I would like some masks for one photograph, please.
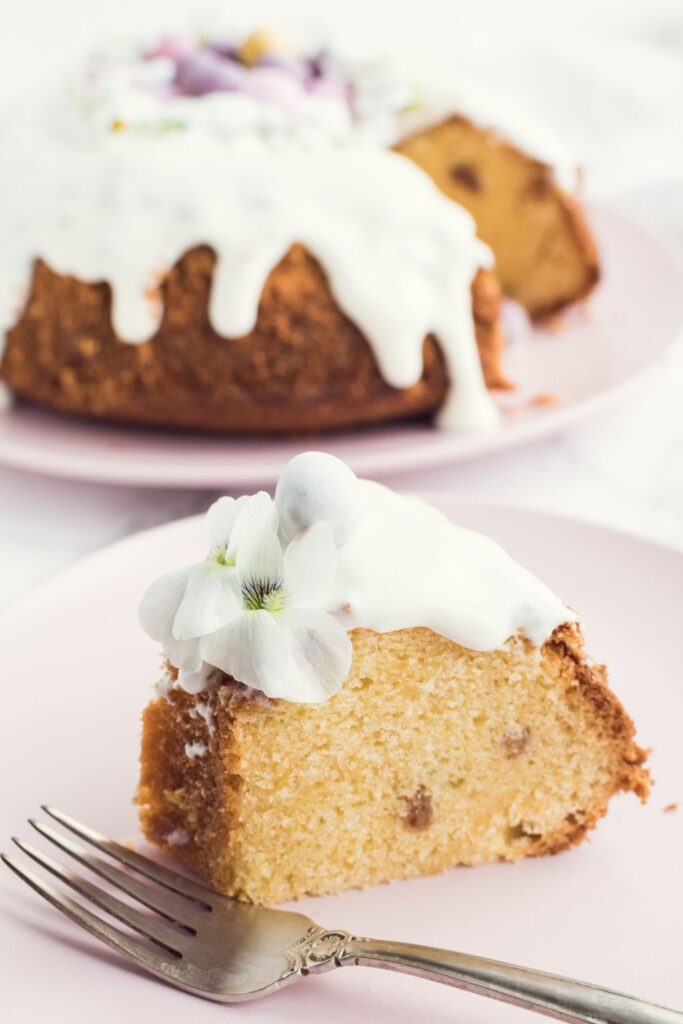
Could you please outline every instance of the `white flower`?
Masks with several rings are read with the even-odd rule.
[[[191,566],[174,570],[157,579],[148,589],[143,598],[138,611],[139,620],[146,633],[154,639],[162,643],[165,652],[171,664],[180,670],[195,672],[201,668],[201,659],[198,638],[186,640],[176,640],[173,631],[173,625],[177,611],[184,597],[187,581],[192,570]]]
[[[350,669],[352,650],[348,635],[339,622],[318,605],[335,575],[337,554],[329,523],[318,521],[289,543],[284,552],[276,534],[268,529],[250,530],[243,538],[237,551],[235,567],[241,593],[241,607],[228,623],[199,642],[203,660],[219,668],[237,680],[262,691],[268,696],[303,703],[319,703],[336,693]]]
[[[342,625],[322,608],[322,600],[336,573],[337,555],[332,527],[325,520],[316,522],[289,542],[279,537],[277,508],[268,494],[261,492],[251,497],[219,499],[207,512],[211,548],[204,562],[166,573],[149,588],[139,607],[139,619],[146,632],[161,643],[170,662],[178,669],[180,686],[194,694],[205,688],[216,668],[268,696],[303,703],[318,703],[337,692],[348,672],[352,653],[350,640]]]
[[[207,514],[210,548],[207,558],[200,564],[175,570],[162,576],[145,593],[139,609],[139,619],[144,630],[154,639],[161,642],[171,663],[184,673],[197,673],[202,667],[198,638],[223,626],[240,607],[241,601],[235,566],[236,550],[247,529],[277,529],[277,514],[273,501],[266,492],[260,492],[250,497],[222,497],[212,505]]]

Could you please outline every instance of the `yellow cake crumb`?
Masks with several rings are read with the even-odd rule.
[[[467,650],[424,628],[378,634],[365,630],[353,631],[354,665],[339,695],[317,706],[269,700],[230,681],[210,692],[192,696],[177,688],[150,703],[144,714],[141,784],[137,795],[144,833],[222,892],[260,903],[271,903],[394,879],[435,873],[458,864],[472,865],[553,852],[577,843],[606,811],[609,798],[619,790],[632,790],[644,799],[650,782],[630,719],[605,684],[603,671],[584,662],[578,628],[561,626],[540,651],[520,636],[509,641],[504,650],[482,653]],[[187,757],[185,745],[205,744],[205,756]],[[187,842],[168,841],[181,833]]]
[[[444,193],[470,211],[477,223],[477,234],[494,252],[498,277],[505,293],[523,304],[534,318],[544,318],[588,294],[598,280],[599,273],[597,252],[580,205],[556,185],[552,169],[498,137],[494,133],[459,116],[454,116],[433,127],[418,132],[397,143],[396,150],[425,170]]]

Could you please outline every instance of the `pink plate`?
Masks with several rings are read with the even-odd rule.
[[[299,906],[321,924],[361,934],[454,948],[576,976],[674,1006],[683,1006],[680,935],[683,900],[683,763],[679,609],[683,582],[683,555],[600,528],[522,511],[441,500],[437,503],[461,523],[491,533],[583,613],[591,651],[610,665],[612,685],[638,723],[640,741],[651,749],[655,790],[645,808],[631,795],[618,797],[590,841],[574,851],[517,864],[453,870],[443,875],[303,901]],[[136,817],[130,801],[136,782],[139,715],[158,669],[158,652],[137,627],[135,608],[145,584],[173,563],[184,564],[204,549],[203,521],[193,517],[144,533],[102,551],[50,581],[0,616],[3,651],[0,836],[5,851],[12,833],[44,845],[25,822],[46,801],[119,838],[136,836]],[[336,1021],[384,1024],[467,1021],[491,1024],[524,1020],[522,1011],[416,979],[360,968],[308,979],[278,994],[233,1010],[198,1000],[138,972],[69,922],[0,866],[0,1003],[4,1020],[33,1024],[79,1020],[104,1024],[198,1021],[303,1022]]]
[[[531,328],[519,309],[506,310],[510,344],[506,358],[506,372],[520,387],[504,397],[504,418],[492,432],[470,435],[436,431],[428,425],[391,426],[363,432],[345,432],[317,439],[315,445],[346,460],[360,474],[377,477],[447,464],[516,446],[559,430],[622,394],[671,346],[683,322],[683,278],[677,261],[660,242],[616,212],[597,207],[591,214],[602,254],[604,278],[584,310],[569,313],[556,332]],[[301,449],[301,440],[240,440],[127,428],[70,420],[18,403],[0,414],[0,461],[7,465],[66,477],[146,486],[231,487],[274,483],[284,463]]]

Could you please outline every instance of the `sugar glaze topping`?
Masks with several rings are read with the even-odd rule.
[[[33,149],[14,148],[2,171],[3,246],[0,270],[0,329],[9,329],[16,316],[17,296],[28,280],[36,253],[54,270],[87,281],[108,281],[112,288],[112,321],[118,337],[131,343],[141,342],[156,334],[163,311],[153,292],[164,271],[195,245],[210,244],[217,254],[209,311],[214,329],[226,339],[241,337],[253,330],[265,279],[294,243],[302,243],[321,263],[340,306],[366,335],[385,381],[395,388],[407,388],[421,379],[423,339],[432,332],[439,340],[454,387],[440,415],[444,426],[484,429],[497,421],[497,411],[485,388],[476,347],[471,306],[471,282],[478,268],[491,263],[490,251],[476,239],[473,221],[465,211],[442,196],[427,176],[397,154],[366,146],[307,150],[288,147],[276,153],[253,140],[227,147],[211,134],[196,134],[190,146],[185,136],[155,137],[112,133],[93,147],[72,147],[57,139],[43,149],[43,161],[37,166]]]
[[[203,689],[215,667],[270,697],[305,703],[319,703],[337,692],[349,670],[352,652],[347,632],[360,627],[380,633],[423,626],[471,650],[498,650],[519,632],[539,647],[559,625],[576,618],[557,596],[489,538],[459,527],[423,501],[398,494],[380,484],[358,479],[338,460],[324,453],[308,452],[294,458],[284,469],[277,486],[274,503],[265,492],[248,499],[222,499],[208,512],[212,549],[204,563],[168,574],[150,587],[139,610],[143,628],[164,645],[168,657],[179,670],[179,684],[191,690]]]
[[[380,632],[423,626],[469,649],[484,651],[497,649],[520,630],[536,645],[543,643],[558,625],[573,617],[565,605],[542,583],[512,559],[497,543],[483,535],[458,526],[428,503],[369,480],[357,479],[343,462],[324,453],[308,452],[293,458],[284,469],[276,489],[276,503],[281,520],[294,509],[304,529],[317,517],[335,525],[346,539],[337,547],[338,563],[332,584],[324,595],[324,606],[350,629],[365,628]]]
[[[430,59],[345,54],[280,37],[260,28],[246,37],[232,31],[214,40],[188,35],[165,36],[142,54],[133,49],[91,66],[80,106],[94,126],[106,131],[112,125],[151,130],[214,130],[229,138],[248,130],[276,139],[285,135],[310,143],[324,139],[338,143],[356,136],[387,146],[455,114],[470,119],[547,165],[562,187],[572,192],[577,186],[577,165],[556,132],[513,97],[476,80],[451,63]],[[210,103],[195,104],[195,97],[210,98]]]

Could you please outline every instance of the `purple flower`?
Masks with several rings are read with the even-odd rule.
[[[245,69],[235,62],[222,58],[212,50],[202,49],[186,56],[178,61],[175,81],[185,95],[202,96],[214,92],[243,90],[247,73]]]
[[[318,53],[312,56],[308,61],[311,75],[316,78],[323,77],[330,70],[330,66],[332,59],[331,52],[327,49],[321,49]]]
[[[233,60],[238,60],[239,46],[233,42],[225,40],[213,40],[207,43],[207,48],[214,52],[223,58],[227,58]]]
[[[258,68],[272,68],[286,72],[291,77],[301,83],[306,83],[310,76],[310,69],[307,61],[286,55],[273,53],[267,53],[258,62]]]

